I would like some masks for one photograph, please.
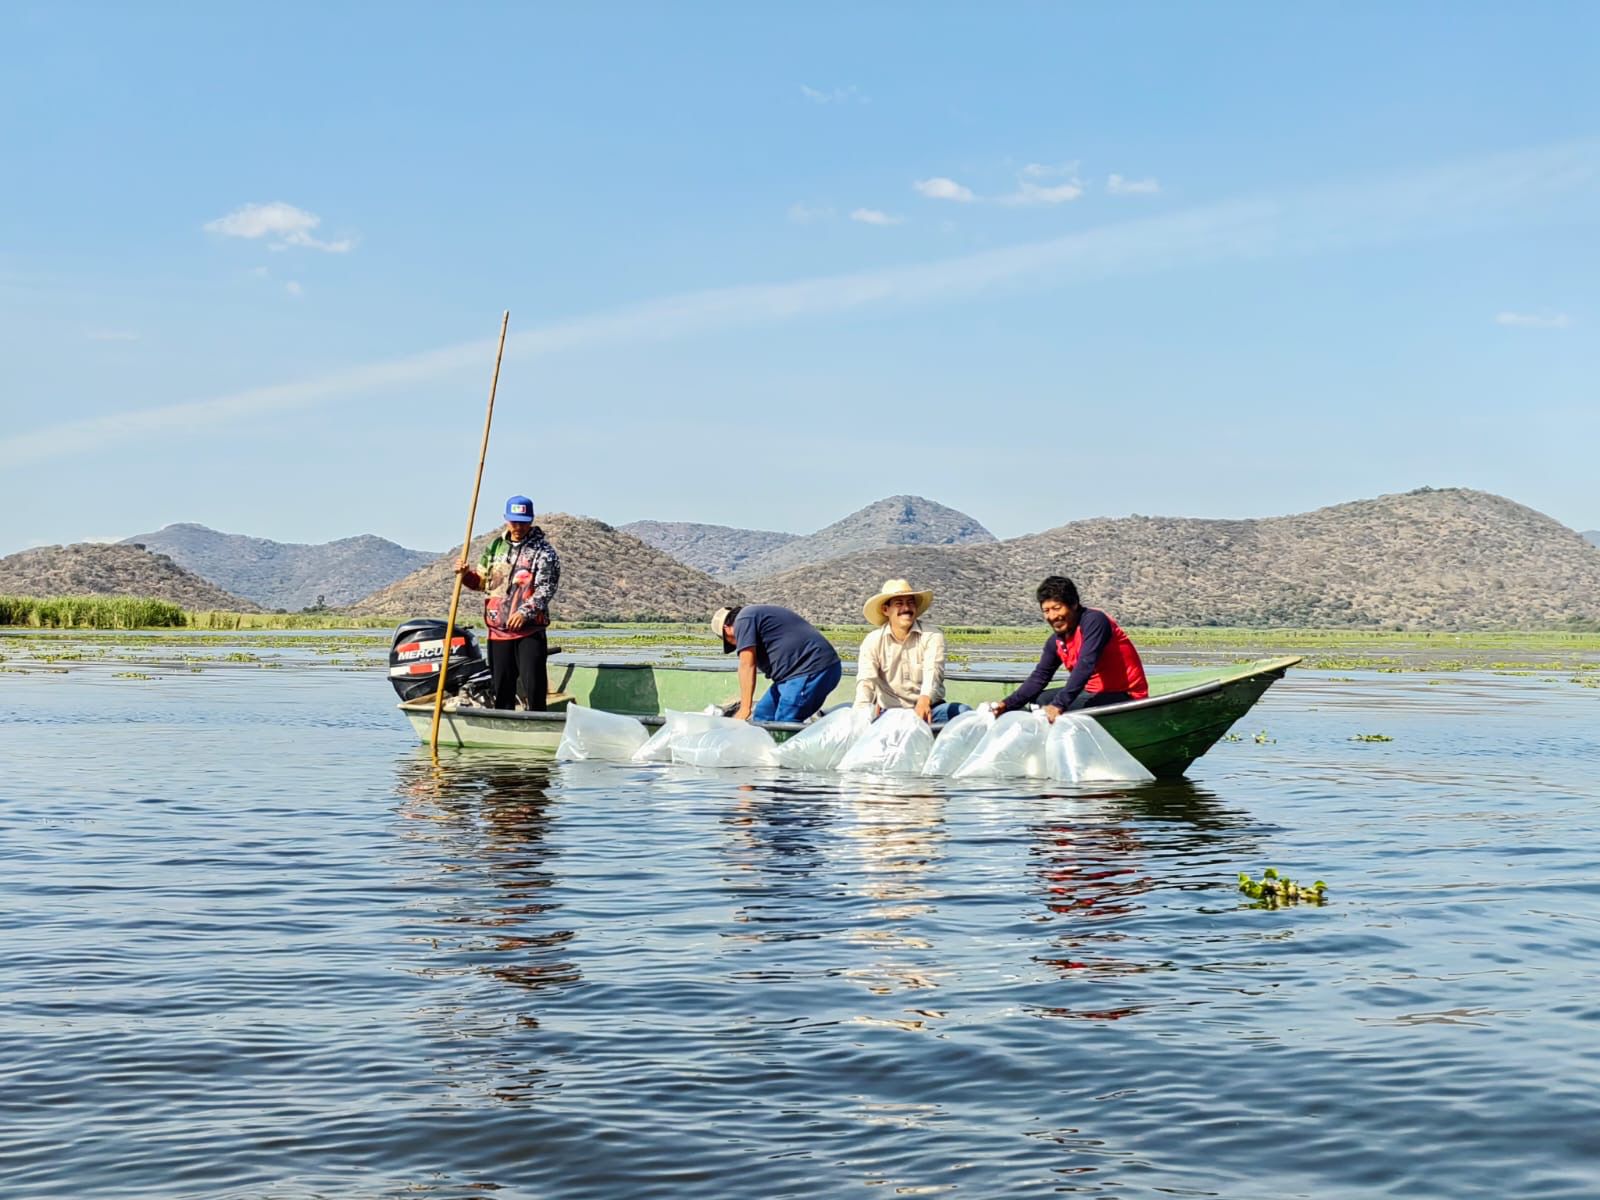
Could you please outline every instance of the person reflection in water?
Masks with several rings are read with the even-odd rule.
[[[1055,931],[1047,951],[1036,960],[1053,968],[1064,979],[1085,987],[1117,982],[1157,967],[1108,953],[1127,939],[1118,926],[1121,919],[1136,915],[1141,908],[1136,898],[1153,890],[1153,880],[1140,870],[1134,855],[1143,847],[1131,826],[1055,823],[1034,827],[1033,867],[1049,922]],[[1050,1007],[1047,1015],[1098,1020],[1116,1020],[1140,1010],[1138,1004],[1092,1007],[1076,1004]],[[1084,994],[1075,987],[1071,995],[1076,1001]],[[1119,985],[1118,999],[1127,993]]]

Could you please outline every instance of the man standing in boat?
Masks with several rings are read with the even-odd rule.
[[[532,503],[526,496],[513,496],[506,503],[504,532],[493,539],[474,568],[463,554],[455,569],[467,587],[484,592],[494,708],[514,709],[520,701],[528,710],[543,711],[547,705],[548,681],[546,664],[549,606],[559,583],[560,559],[540,528],[532,523],[535,515]]]
[[[996,712],[1022,708],[1036,699],[1062,665],[1070,672],[1063,687],[1053,693],[1042,710],[1051,723],[1064,711],[1084,709],[1149,697],[1147,681],[1138,652],[1121,628],[1104,611],[1081,606],[1077,587],[1068,577],[1054,576],[1044,579],[1035,591],[1042,615],[1054,632],[1044,645],[1040,660],[1026,681],[1013,693],[997,703]]]
[[[869,712],[874,718],[886,708],[912,708],[924,722],[942,723],[966,708],[961,704],[944,702],[946,643],[941,630],[920,620],[934,599],[931,590],[915,591],[906,579],[886,580],[880,592],[865,601],[862,614],[876,628],[863,639],[859,650],[854,707]]]
[[[712,619],[713,630],[721,637],[725,654],[738,651],[740,698],[735,718],[765,721],[804,721],[817,712],[842,678],[842,664],[836,651],[814,626],[796,613],[776,605],[751,605],[717,610]],[[753,703],[757,669],[773,682],[759,703]]]

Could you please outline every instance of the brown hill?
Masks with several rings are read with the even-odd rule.
[[[685,564],[714,577],[727,575],[737,570],[749,560],[798,539],[795,534],[698,523],[640,520],[618,527],[620,531],[634,536]]]
[[[612,526],[587,518],[556,513],[542,515],[538,522],[561,557],[561,579],[551,614],[558,620],[706,620],[718,605],[741,602],[740,594]],[[347,611],[358,614],[409,616],[445,615],[454,583],[454,551],[352,605]],[[489,532],[473,539],[473,556],[478,555],[494,534]],[[474,593],[464,593],[463,612],[480,612]]]
[[[225,591],[177,565],[170,557],[130,544],[77,543],[65,546],[40,547],[0,558],[0,594],[38,597],[104,595],[139,597],[165,600],[191,609],[254,612],[261,610],[253,602]]]
[[[1464,489],[1424,489],[1278,518],[1236,521],[1135,517],[1078,521],[1046,532],[987,545],[889,548],[863,552],[743,584],[753,599],[790,606],[813,620],[860,622],[860,603],[885,577],[902,576],[937,592],[933,619],[946,623],[1025,623],[1038,621],[1032,591],[1041,577],[1056,572],[1074,577],[1087,603],[1106,608],[1123,623],[1148,625],[1309,626],[1421,629],[1531,628],[1600,621],[1600,559],[1578,534],[1541,514],[1496,495]]]
[[[270,608],[300,610],[321,602],[331,608],[350,603],[432,561],[437,553],[408,549],[373,535],[361,535],[315,545],[284,543],[243,535],[221,533],[196,523],[172,524],[160,530],[122,540],[169,556],[179,565],[218,586]]]
[[[853,552],[892,546],[949,546],[995,542],[994,535],[973,518],[947,506],[917,496],[899,495],[881,499],[806,537],[794,539],[747,558],[728,573],[738,583],[837,558]]]

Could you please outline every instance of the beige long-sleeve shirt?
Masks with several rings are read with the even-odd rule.
[[[854,707],[859,708],[913,708],[920,696],[928,696],[934,705],[943,702],[946,653],[945,637],[940,629],[914,622],[904,642],[896,641],[886,623],[866,635],[860,646]]]

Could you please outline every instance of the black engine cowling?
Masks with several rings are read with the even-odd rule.
[[[402,701],[432,696],[436,693],[439,667],[443,654],[446,621],[432,619],[414,619],[396,627],[389,656],[389,680]],[[453,632],[445,690],[447,696],[462,694],[484,702],[488,697],[491,674],[486,660],[470,630],[457,626]]]

